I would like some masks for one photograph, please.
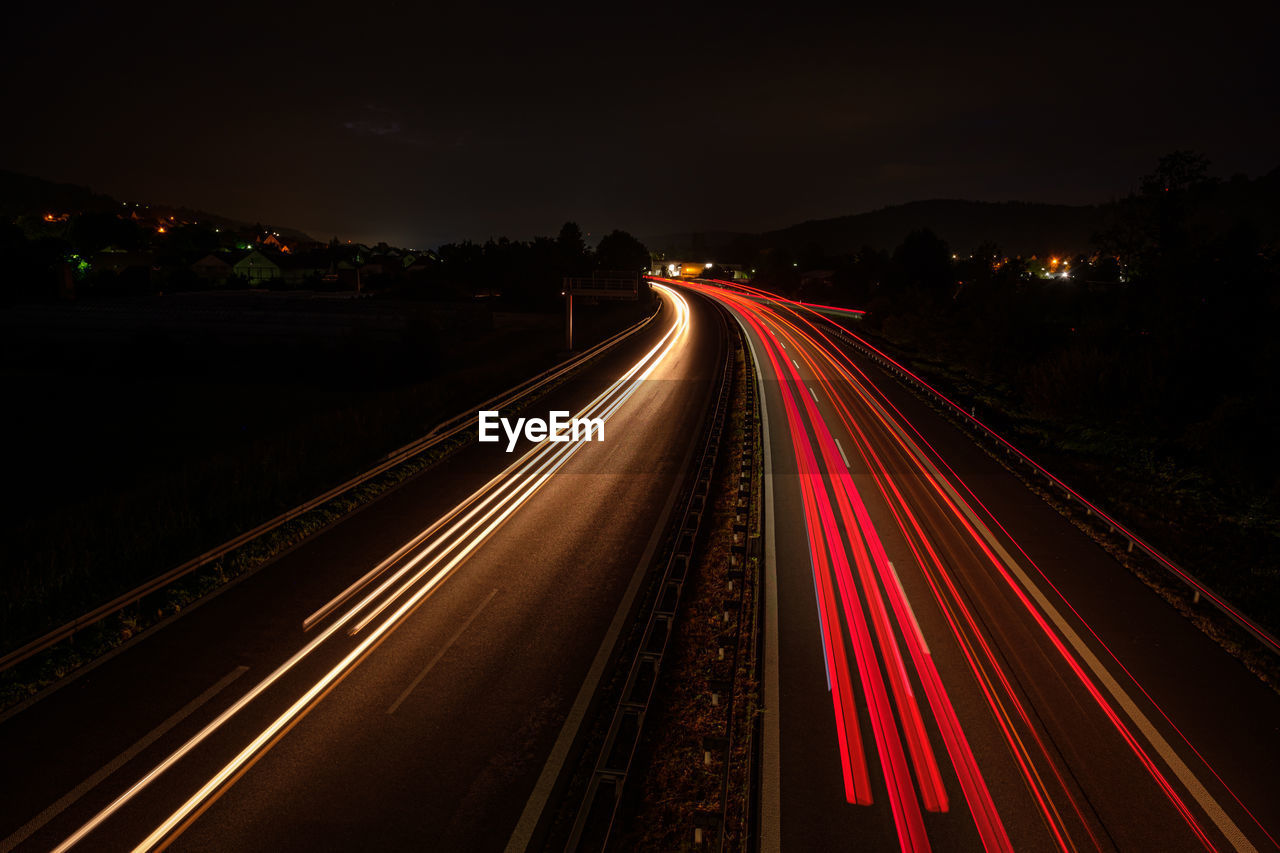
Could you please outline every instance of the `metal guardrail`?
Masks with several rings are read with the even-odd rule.
[[[469,410],[443,422],[426,435],[386,455],[368,470],[214,548],[199,555],[0,657],[0,673],[12,667],[179,580],[194,571],[246,545],[261,536],[382,474],[466,430],[476,422],[477,414]],[[555,366],[477,405],[476,410],[502,406],[535,393],[647,326],[657,315],[656,311],[650,316],[563,363]]]
[[[886,354],[828,318],[818,315],[842,340],[888,372],[924,392],[948,410],[960,415],[963,422],[994,443],[1007,454],[1028,467],[1051,486],[1061,491],[1067,500],[1074,500],[1085,508],[1088,515],[1097,517],[1108,525],[1110,534],[1117,534],[1128,543],[1128,551],[1133,552],[1135,548],[1146,555],[1193,591],[1195,604],[1204,598],[1230,620],[1253,637],[1272,654],[1280,655],[1280,640],[1235,608],[1224,598],[1118,520],[1098,507],[977,418]]]
[[[675,529],[675,544],[666,559],[643,633],[627,668],[627,675],[580,804],[577,808],[565,850],[605,850],[614,827],[618,808],[631,769],[662,664],[670,640],[696,544],[711,497],[710,490],[731,394],[734,359],[731,353],[726,356],[712,412],[704,431],[705,437],[689,493]]]

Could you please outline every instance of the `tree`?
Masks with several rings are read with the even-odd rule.
[[[954,283],[951,254],[946,242],[929,229],[919,229],[908,234],[901,245],[894,251],[893,260],[907,286],[917,288],[936,297],[945,296]]]
[[[648,270],[651,260],[649,251],[640,241],[625,231],[615,230],[602,238],[596,250],[595,257],[597,269],[615,270],[633,272],[643,272]]]
[[[1179,193],[1211,182],[1208,173],[1210,162],[1205,155],[1190,151],[1176,150],[1160,158],[1155,171],[1143,177],[1140,184],[1142,193],[1148,196],[1155,196],[1164,193]]]
[[[587,248],[581,231],[576,223],[570,221],[563,224],[557,239],[558,259],[562,272],[566,275],[580,275],[588,271],[591,266],[590,254]]]

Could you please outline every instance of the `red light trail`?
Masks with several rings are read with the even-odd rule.
[[[930,849],[921,812],[947,812],[948,798],[914,686],[920,688],[985,850],[1011,850],[1013,846],[905,591],[824,414],[824,396],[836,423],[853,439],[853,456],[864,466],[931,594],[933,601],[991,715],[1054,846],[1061,850],[1106,849],[1088,815],[1096,809],[1085,800],[1054,745],[1047,743],[1009,667],[956,576],[962,565],[986,566],[1126,747],[1203,848],[1215,851],[1222,842],[1211,837],[1208,826],[1215,825],[1228,846],[1245,851],[1254,847],[1031,579],[997,541],[973,505],[992,522],[1047,584],[1048,579],[969,487],[813,318],[824,307],[792,302],[740,284],[684,284],[730,307],[760,342],[760,360],[768,378],[776,380],[798,474],[847,802],[860,806],[873,804],[873,785],[860,732],[859,693],[863,696],[900,847],[905,851]],[[915,507],[922,501],[959,533],[968,553],[943,553]],[[848,400],[856,400],[862,413],[855,418]],[[907,472],[891,465],[909,460]],[[849,670],[849,647],[857,677]]]

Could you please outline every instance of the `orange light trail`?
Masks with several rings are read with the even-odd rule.
[[[347,633],[355,634],[396,603],[394,611],[374,627],[332,668],[310,686],[276,718],[133,849],[145,851],[168,845],[178,833],[246,770],[412,612],[525,503],[579,450],[581,443],[553,443],[545,438],[414,540],[421,542],[453,520],[452,524],[423,550],[348,610],[248,692],[53,849],[58,853],[71,849],[128,804],[157,779],[200,746],[240,712],[354,620],[357,615],[366,611],[366,617]],[[687,300],[670,288],[654,284],[675,313],[672,324],[655,346],[579,413],[579,417],[611,418],[686,336],[690,318]],[[423,567],[418,568],[430,553],[437,555]],[[379,566],[384,570],[394,562],[384,561]],[[400,583],[416,567],[416,573]]]

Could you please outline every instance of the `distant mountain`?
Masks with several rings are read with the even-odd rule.
[[[69,184],[57,183],[34,177],[8,171],[0,170],[0,217],[11,219],[25,215],[42,215],[48,212],[71,211],[102,212],[119,210],[120,203],[109,196],[96,193],[85,187]]]
[[[120,212],[124,206],[122,202],[108,195],[97,193],[83,186],[60,183],[0,169],[0,219],[11,220],[21,216],[40,216],[47,213],[88,212]],[[252,228],[256,223],[249,223],[205,211],[163,204],[147,204],[146,209],[152,215],[158,217],[172,216],[187,221],[198,221],[233,230]],[[272,229],[288,240],[312,242],[312,238],[298,230],[272,225]]]
[[[814,244],[831,254],[855,252],[864,246],[891,251],[912,231],[927,227],[946,240],[955,251],[970,251],[985,241],[995,242],[1005,253],[1025,255],[1050,252],[1062,254],[1083,252],[1089,249],[1091,236],[1103,225],[1104,206],[1076,206],[1023,202],[983,202],[947,199],[936,199],[891,206],[866,213],[821,220],[813,220],[760,235],[762,246],[799,252]]]
[[[783,249],[799,255],[816,245],[827,255],[853,253],[866,246],[892,252],[911,231],[927,227],[939,235],[957,252],[968,252],[987,240],[995,243],[1008,255],[1024,255],[1049,253],[1070,254],[1089,251],[1093,234],[1102,229],[1108,205],[1075,206],[1024,202],[983,202],[948,199],[935,199],[890,206],[864,213],[811,221],[760,234],[714,231],[659,235],[642,239],[649,249],[673,259],[728,259],[769,249]]]

